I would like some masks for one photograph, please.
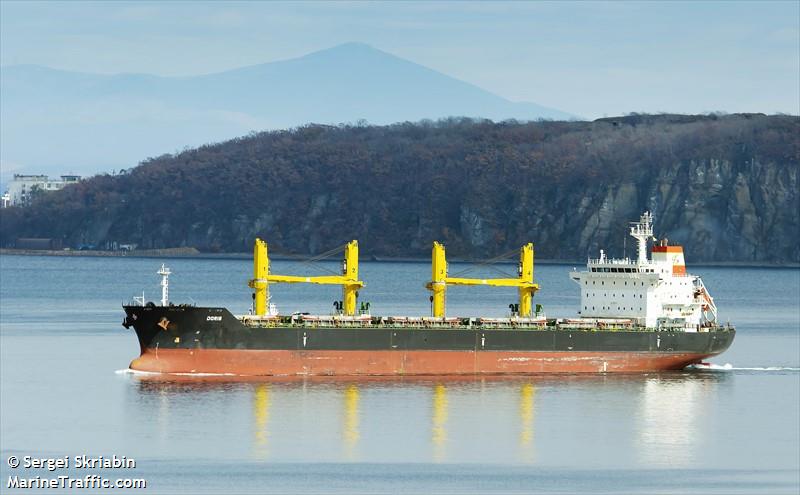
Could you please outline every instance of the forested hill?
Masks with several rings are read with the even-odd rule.
[[[462,119],[381,126],[307,126],[291,130],[262,133],[149,160],[121,175],[102,175],[55,193],[42,195],[34,206],[2,210],[0,242],[9,248],[19,237],[58,237],[68,245],[114,241],[150,248],[190,246],[207,251],[248,252],[256,235],[268,240],[272,252],[310,254],[322,252],[352,239],[359,239],[362,256],[428,256],[432,240],[444,241],[451,256],[483,257],[500,254],[533,240],[540,258],[582,259],[603,247],[612,256],[622,256],[627,224],[649,208],[655,215],[656,235],[686,246],[687,261],[728,261],[800,262],[800,206],[798,202],[798,164],[800,160],[800,117],[751,114],[718,116],[638,115],[587,122],[496,123]],[[627,255],[633,254],[632,242],[627,242]]]

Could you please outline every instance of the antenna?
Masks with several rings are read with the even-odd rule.
[[[626,243],[627,238],[623,236],[623,258],[627,260],[627,256]]]

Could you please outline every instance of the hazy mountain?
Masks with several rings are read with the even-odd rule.
[[[30,65],[4,67],[0,73],[0,132],[4,179],[19,166],[26,172],[90,172],[131,167],[144,158],[246,134],[250,131],[291,127],[313,122],[324,123],[355,122],[361,119],[377,124],[451,116],[483,117],[498,120],[513,118],[522,120],[571,118],[569,114],[530,103],[514,103],[470,84],[362,44],[350,43],[289,60],[257,65],[219,73],[187,77],[163,77],[141,74],[101,75],[71,72]]]

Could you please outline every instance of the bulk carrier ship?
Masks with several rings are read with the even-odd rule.
[[[532,243],[521,247],[517,278],[476,279],[449,277],[444,246],[434,241],[432,256],[432,278],[426,287],[431,291],[432,315],[428,317],[372,316],[366,303],[358,308],[358,292],[364,285],[358,276],[358,244],[354,240],[345,246],[341,275],[310,277],[271,274],[266,242],[256,239],[254,248],[253,305],[250,314],[236,316],[224,308],[169,303],[168,293],[169,269],[162,265],[162,297],[159,305],[138,298],[123,307],[126,315],[122,326],[135,328],[142,354],[129,365],[132,370],[160,373],[262,375],[450,375],[639,372],[681,369],[727,350],[736,335],[733,326],[717,324],[717,308],[700,277],[686,273],[682,247],[653,239],[652,216],[648,212],[630,226],[630,235],[637,240],[638,258],[608,259],[602,249],[598,258],[588,260],[586,270],[570,272],[570,276],[581,288],[581,306],[576,318],[547,318],[532,299],[539,287],[534,281],[534,252]],[[446,289],[452,285],[475,285],[517,287],[520,298],[506,318],[455,317],[446,315]],[[269,301],[269,285],[279,283],[341,284],[343,299],[335,302],[335,315],[292,314],[282,316]],[[648,242],[653,240],[652,256],[648,258]]]

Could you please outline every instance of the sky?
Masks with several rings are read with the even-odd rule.
[[[476,85],[512,101],[530,101],[590,119],[633,112],[676,112],[680,113],[729,112],[800,113],[800,1],[777,2],[491,2],[291,2],[22,2],[1,0],[0,5],[0,65],[31,64],[96,73],[144,73],[173,76],[201,74],[296,57],[345,42],[361,42]]]

